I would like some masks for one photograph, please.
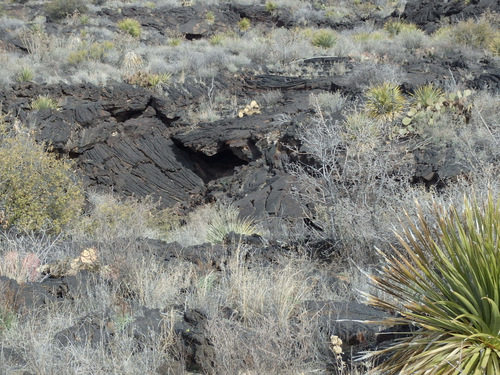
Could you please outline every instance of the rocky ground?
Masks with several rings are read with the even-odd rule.
[[[439,31],[472,19],[480,29],[480,19],[497,31],[500,3],[490,0],[410,2],[307,2],[252,4],[241,2],[146,3],[88,2],[86,9],[59,19],[49,12],[45,1],[17,1],[1,4],[0,59],[5,66],[0,100],[7,124],[22,123],[39,143],[50,144],[50,151],[72,160],[85,188],[92,195],[112,192],[117,199],[155,202],[155,210],[175,215],[175,230],[153,235],[142,233],[135,216],[118,232],[97,237],[69,229],[57,238],[5,230],[1,250],[4,257],[16,248],[20,256],[39,248],[44,256],[36,276],[26,282],[4,271],[0,277],[1,302],[10,308],[0,314],[0,372],[5,373],[153,373],[164,374],[365,373],[373,363],[352,361],[356,354],[386,341],[380,326],[365,323],[392,314],[366,306],[356,289],[373,292],[362,278],[380,263],[372,248],[395,244],[391,227],[406,209],[412,215],[412,198],[452,200],[470,189],[483,193],[486,186],[497,186],[500,131],[498,119],[500,80],[499,51],[486,42],[458,42],[447,34],[440,40]],[[473,95],[448,106],[456,112],[435,115],[437,126],[406,127],[400,118],[387,118],[380,123],[364,119],[365,128],[344,125],[364,109],[368,88],[386,82],[396,83],[407,98],[429,82],[449,93],[470,91]],[[198,207],[230,203],[240,216],[259,224],[258,235],[228,234],[221,243],[196,243],[195,218],[208,221]],[[324,49],[309,42],[318,28],[337,32],[336,43]],[[127,17],[140,22],[140,37],[124,36],[116,25]],[[420,29],[396,36],[386,26],[392,19],[414,24]],[[57,100],[57,108],[34,109],[33,102],[42,95]],[[343,355],[336,356],[329,337],[341,337]],[[18,80],[20,66],[31,66],[35,77]],[[98,249],[94,260],[82,259],[82,249]],[[114,42],[107,52],[100,49],[106,41]],[[92,216],[92,200],[89,195],[87,216]],[[81,61],[70,60],[80,50]],[[154,74],[163,82],[152,85]],[[248,30],[240,22],[249,19]]]

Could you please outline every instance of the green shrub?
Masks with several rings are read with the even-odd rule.
[[[128,83],[132,85],[138,85],[145,88],[152,88],[156,87],[160,85],[168,85],[170,80],[171,74],[155,74],[144,71],[138,71],[130,77],[126,77],[125,80]]]
[[[495,201],[491,194],[485,203],[465,200],[464,212],[460,214],[454,206],[446,210],[439,206],[435,208],[436,225],[431,224],[420,211],[418,224],[414,224],[409,220],[403,235],[398,236],[404,251],[395,251],[395,256],[386,256],[387,265],[380,276],[373,277],[376,286],[392,298],[383,299],[372,297],[371,301],[373,305],[401,313],[401,317],[391,318],[383,324],[390,325],[412,325],[416,330],[392,346],[377,353],[386,353],[390,357],[377,368],[386,374],[500,374],[500,198]]]
[[[78,65],[85,61],[90,61],[103,62],[108,54],[109,51],[114,48],[113,42],[109,41],[105,41],[100,43],[96,42],[89,45],[82,43],[82,45],[78,50],[71,52],[68,56],[68,63],[71,65]]]
[[[182,41],[181,38],[170,38],[168,42],[169,45],[173,47],[179,46],[180,45]]]
[[[2,123],[0,135],[0,211],[3,211],[4,219],[3,225],[7,227],[15,226],[23,230],[34,231],[42,229],[48,226],[53,232],[59,232],[65,224],[76,218],[80,214],[83,203],[83,191],[80,182],[74,173],[74,166],[66,160],[60,159],[54,154],[45,152],[43,145],[37,144],[27,132],[12,133]]]
[[[444,98],[444,94],[442,90],[438,87],[436,87],[432,84],[428,84],[420,87],[416,89],[412,96],[413,100],[414,100],[417,107],[425,109],[435,105],[439,102]]]
[[[118,24],[117,23],[118,28],[125,32],[134,37],[138,37],[140,36],[142,31],[140,23],[136,20],[129,18],[121,20]]]
[[[16,324],[17,320],[17,315],[13,312],[8,309],[7,309],[2,306],[1,308],[0,306],[0,335],[4,332],[9,330]]]
[[[214,46],[217,45],[222,45],[224,41],[224,36],[221,34],[216,34],[209,38],[209,43]]]
[[[46,13],[47,17],[53,20],[59,20],[65,18],[69,15],[76,13],[84,14],[87,10],[87,7],[84,0],[54,0],[46,5]]]
[[[384,29],[389,35],[389,36],[393,37],[399,34],[404,31],[409,32],[407,31],[412,31],[419,30],[417,26],[413,24],[409,23],[406,23],[400,20],[388,20],[384,25]]]
[[[265,7],[268,12],[272,12],[276,10],[277,10],[278,7],[276,3],[272,1],[267,1],[265,5]]]
[[[315,33],[311,42],[314,46],[327,49],[332,47],[336,44],[337,40],[336,34],[332,31],[323,29],[319,30]]]
[[[492,41],[499,36],[497,29],[490,21],[492,15],[486,14],[477,20],[471,19],[457,23],[458,24],[444,26],[440,28],[433,34],[433,38],[436,40],[446,39],[455,44],[463,45],[475,48],[489,48]]]
[[[249,29],[251,25],[250,20],[248,18],[244,18],[239,21],[238,26],[241,31],[245,31]]]
[[[215,21],[215,16],[213,12],[212,11],[208,11],[205,15],[205,19],[208,24],[213,24]]]
[[[57,101],[45,95],[41,95],[33,101],[31,105],[31,108],[36,110],[51,109],[57,109],[58,105]]]
[[[34,74],[32,70],[28,67],[23,67],[17,75],[16,77],[16,81],[21,83],[22,82],[30,82],[33,80],[34,76]]]
[[[369,115],[375,118],[392,120],[402,112],[405,106],[406,101],[398,86],[394,84],[386,82],[386,83],[373,87],[367,90],[366,95],[367,99],[366,106]]]
[[[478,20],[469,19],[469,20],[460,22],[452,28],[451,35],[453,40],[457,43],[477,48],[487,48],[491,40],[495,37],[496,31],[495,29],[487,19],[482,18]]]

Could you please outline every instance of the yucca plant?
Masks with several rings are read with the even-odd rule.
[[[241,31],[246,31],[250,28],[251,24],[251,23],[249,19],[245,17],[238,22],[238,26]]]
[[[333,47],[336,43],[337,42],[337,38],[334,32],[329,30],[324,29],[320,29],[322,30],[319,30],[315,33],[311,42],[314,46],[326,49],[329,48]]]
[[[427,85],[422,86],[416,89],[412,96],[415,101],[417,106],[425,109],[433,106],[437,104],[440,100],[444,100],[444,93],[442,89],[438,87],[435,87],[432,83]]]
[[[413,325],[416,330],[407,337],[400,339],[392,346],[376,353],[390,355],[376,370],[386,374],[494,375],[500,373],[500,199],[494,200],[491,194],[485,203],[465,199],[463,214],[453,207],[446,210],[439,206],[435,206],[436,225],[430,224],[419,208],[418,224],[413,224],[410,220],[399,240],[405,251],[394,250],[395,256],[386,256],[387,265],[381,274],[372,278],[377,288],[394,298],[390,300],[371,297],[371,304],[399,312],[401,316],[383,322],[389,325]]]
[[[404,96],[401,92],[399,86],[388,82],[368,89],[366,93],[367,100],[366,104],[366,108],[369,115],[375,118],[392,120],[399,115],[400,115],[406,104],[406,100]]]

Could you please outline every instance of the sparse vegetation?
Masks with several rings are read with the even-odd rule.
[[[140,37],[142,30],[140,23],[136,20],[134,19],[128,18],[120,21],[119,21],[117,25],[119,29],[120,29],[133,37]]]
[[[150,73],[143,71],[138,71],[133,75],[127,78],[127,82],[133,85],[138,85],[142,87],[149,88],[154,88],[159,86],[168,84],[171,75],[165,74],[156,74]]]
[[[69,16],[73,15],[74,13],[83,14],[87,11],[87,7],[84,0],[53,0],[46,4],[46,13],[48,17],[54,20],[60,20]]]
[[[401,364],[408,366],[400,373],[470,373],[484,362],[496,375],[495,342],[482,334],[477,311],[496,312],[492,303],[471,294],[476,282],[460,283],[481,267],[478,246],[493,248],[493,230],[482,243],[478,235],[461,247],[450,244],[491,228],[490,202],[498,209],[500,144],[498,79],[500,22],[497,14],[483,10],[483,1],[462,13],[463,1],[452,4],[456,14],[423,24],[404,9],[406,1],[250,0],[215,1],[195,0],[43,0],[41,7],[34,1],[14,0],[0,9],[1,115],[5,116],[0,135],[0,373],[73,374],[304,374],[365,375],[378,364],[389,374]],[[384,343],[383,356],[354,361],[361,352],[375,347],[377,338],[350,310],[369,309],[359,290],[374,296],[382,308],[372,311],[378,320],[400,311],[401,316],[386,323],[410,324],[420,329],[398,342]],[[393,234],[405,211],[409,219],[400,244]],[[464,251],[474,251],[474,262],[456,261]],[[491,267],[472,280],[494,276],[493,288],[499,288]],[[438,335],[448,346],[435,349]],[[446,348],[452,366],[444,369]],[[478,199],[464,206],[463,195]],[[373,274],[381,289],[369,284]],[[433,18],[438,7],[422,15]],[[412,244],[424,244],[420,254]],[[443,332],[459,327],[452,335]]]

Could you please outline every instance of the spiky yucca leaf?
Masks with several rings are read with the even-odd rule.
[[[373,281],[380,290],[394,297],[394,302],[371,297],[372,305],[399,311],[402,317],[390,319],[383,324],[412,324],[418,329],[409,336],[400,340],[393,346],[374,354],[390,354],[389,358],[375,370],[388,374],[475,374],[500,375],[500,200],[495,200],[491,195],[485,204],[465,199],[465,208],[462,215],[453,207],[447,210],[438,206],[434,207],[437,223],[434,229],[420,212],[417,226],[410,221],[399,240],[404,248],[404,253],[395,250],[395,256],[386,257],[387,265],[380,276],[373,277]]]
[[[405,106],[406,100],[404,96],[401,92],[399,86],[396,85],[389,82],[386,82],[380,85],[372,87],[366,91],[366,98],[367,96],[366,108],[368,113],[371,117],[386,120],[392,120],[399,115],[400,115]]]

